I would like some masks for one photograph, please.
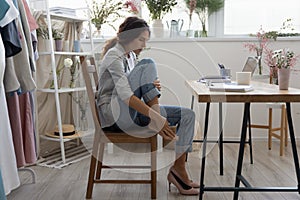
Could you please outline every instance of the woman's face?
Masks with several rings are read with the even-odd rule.
[[[138,55],[139,55],[139,54],[143,49],[144,48],[146,47],[146,43],[149,39],[150,35],[148,30],[143,31],[136,39],[135,39],[129,43],[128,44],[127,46],[128,50],[133,51]]]

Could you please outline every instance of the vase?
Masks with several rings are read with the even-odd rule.
[[[96,38],[101,38],[102,37],[100,29],[98,29],[93,32],[93,37]]]
[[[55,43],[56,51],[62,51],[63,47],[63,44],[61,43],[63,43],[61,39],[57,40],[55,40]]]
[[[152,31],[155,37],[158,38],[162,38],[164,35],[164,27],[161,19],[157,19],[153,21],[152,27]]]
[[[257,59],[257,64],[258,74],[260,74],[261,76],[262,72],[262,57],[261,54],[260,56],[258,52],[257,56],[254,57]]]
[[[85,112],[82,112],[81,114],[80,129],[82,131],[87,131],[88,129],[88,123],[87,118]]]
[[[288,90],[289,85],[290,73],[290,68],[281,68],[279,69],[278,70],[278,81],[279,89],[282,90]]]

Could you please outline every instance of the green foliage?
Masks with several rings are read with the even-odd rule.
[[[59,30],[57,29],[52,29],[52,33],[54,41],[55,40],[59,40],[63,39],[63,35],[64,37],[63,33]]]
[[[39,26],[39,28],[37,30],[37,36],[40,37],[44,39],[50,39],[49,36],[48,27],[46,26]]]
[[[196,5],[194,9],[193,10],[198,16],[201,22],[202,26],[202,30],[206,35],[206,31],[205,24],[207,19],[212,13],[216,12],[222,8],[223,6],[224,8],[224,0],[196,0]],[[190,6],[191,5],[190,2],[192,0],[185,0],[187,7],[187,8],[191,9]]]
[[[114,2],[116,1],[107,0],[103,0],[100,2],[96,1],[98,0],[93,0],[90,9],[91,22],[94,24],[98,31],[99,30],[100,30],[102,25],[106,23],[107,23],[115,29],[111,24],[112,23],[117,20],[117,19],[122,16],[117,12],[123,8],[123,3],[120,1]]]
[[[151,18],[154,19],[162,19],[165,14],[172,11],[172,9],[176,4],[177,6],[177,1],[175,0],[145,0],[147,6],[150,12]]]

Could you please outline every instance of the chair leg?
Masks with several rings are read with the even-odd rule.
[[[99,150],[99,142],[100,138],[99,134],[95,133],[93,147],[91,158],[89,174],[88,183],[87,187],[86,198],[89,199],[92,197],[93,188],[94,184],[95,173],[96,169],[96,165],[97,159],[96,160]]]
[[[269,108],[269,115],[268,130],[268,147],[270,151],[272,147],[272,108]]]
[[[152,199],[156,199],[156,194],[157,172],[157,135],[151,138],[151,197]]]
[[[104,153],[105,143],[100,143],[99,152],[97,160],[97,168],[96,175],[96,179],[100,179],[102,170],[103,160]]]

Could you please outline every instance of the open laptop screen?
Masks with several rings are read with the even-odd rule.
[[[245,72],[251,72],[251,74],[252,76],[256,68],[258,63],[257,64],[257,59],[256,59],[253,57],[248,57],[246,62],[242,71]]]

